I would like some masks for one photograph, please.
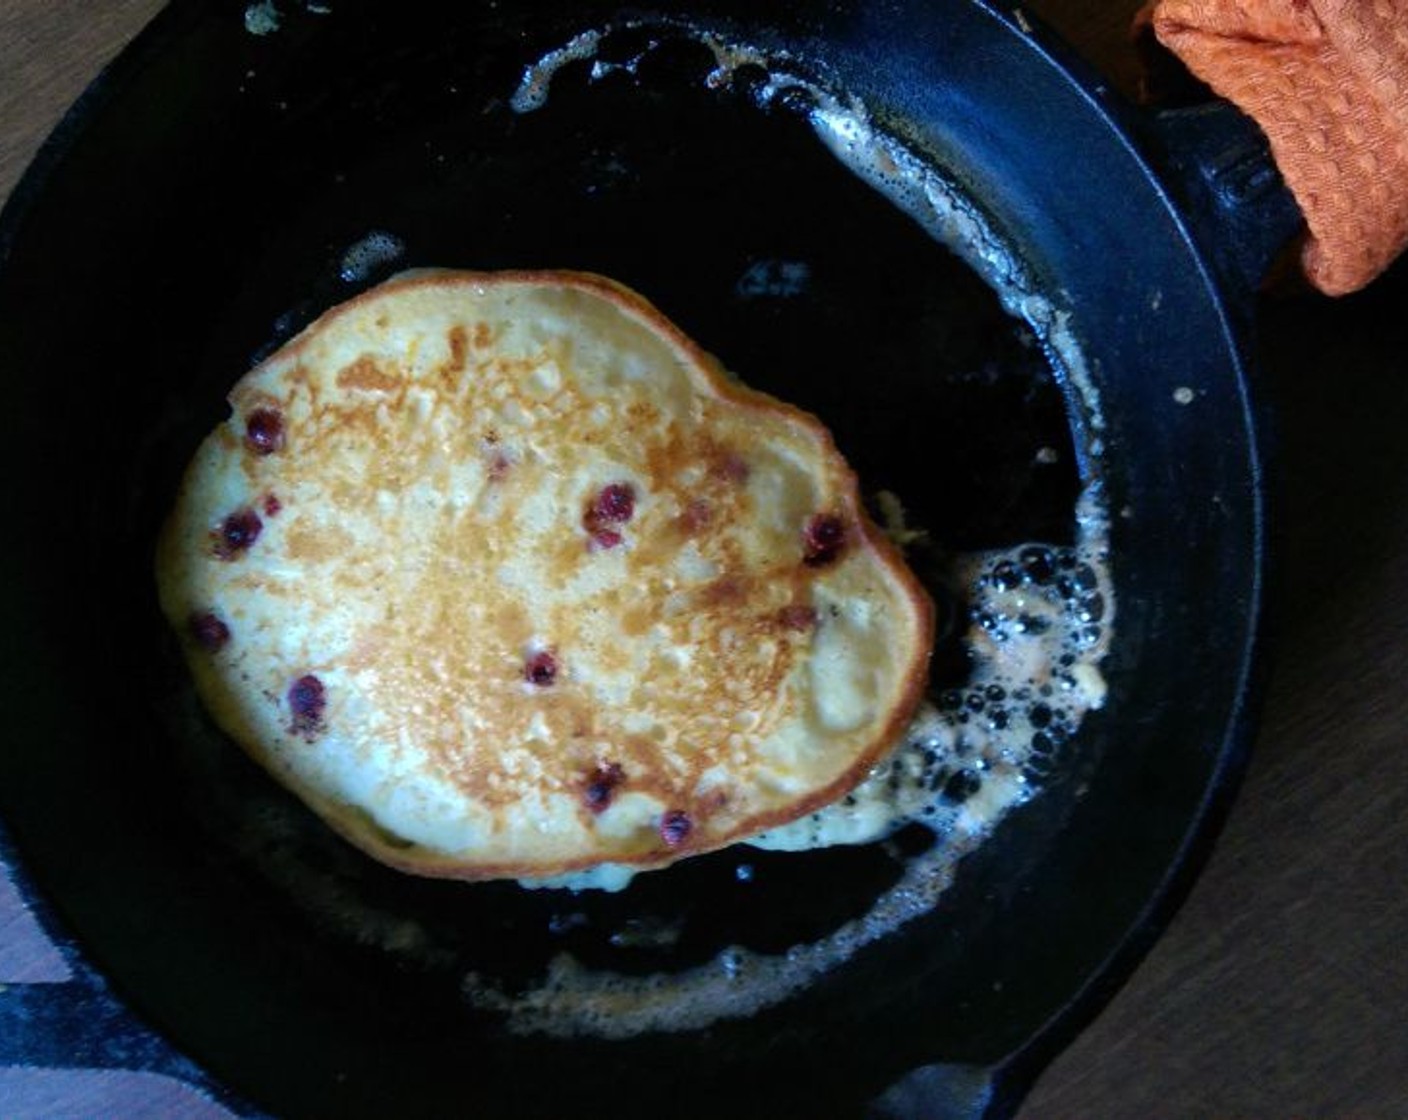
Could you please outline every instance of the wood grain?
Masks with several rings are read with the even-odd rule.
[[[160,0],[7,0],[0,7],[0,150],[0,201],[5,200],[40,144],[80,92],[122,45],[164,5]]]
[[[1167,933],[1106,1010],[1041,1078],[1022,1117],[1393,1117],[1408,1114],[1408,697],[1402,665],[1408,644],[1408,438],[1408,276],[1401,264],[1369,292],[1337,303],[1303,295],[1267,299],[1260,312],[1263,339],[1259,383],[1274,418],[1278,524],[1270,653],[1275,663],[1262,731],[1245,787],[1205,872]],[[91,76],[160,6],[159,0],[4,0],[0,25],[0,198],[7,195],[41,140]],[[1138,74],[1125,30],[1137,4],[1127,0],[1033,0],[1029,7],[1056,27],[1127,93]]]

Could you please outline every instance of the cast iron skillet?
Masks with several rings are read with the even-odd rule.
[[[24,1017],[30,1062],[80,1054],[203,1079],[240,1108],[293,1116],[611,1114],[1009,1115],[1040,1068],[1110,994],[1169,917],[1226,806],[1246,745],[1263,544],[1261,470],[1242,350],[1253,282],[1297,221],[1249,125],[1221,109],[1156,123],[1129,113],[1022,17],[975,0],[819,3],[764,17],[742,0],[697,0],[606,39],[597,58],[562,67],[544,109],[517,115],[506,104],[527,65],[585,30],[628,22],[612,3],[462,4],[435,15],[390,4],[286,5],[277,33],[246,32],[242,5],[190,1],[167,9],[75,107],[16,193],[0,231],[0,367],[6,372],[5,745],[0,754],[0,813],[46,914],[82,948],[86,1007],[105,1007],[101,1021],[19,998],[0,1014]],[[672,975],[734,942],[777,953],[854,915],[897,871],[885,848],[790,857],[725,852],[647,878],[614,899],[407,880],[369,864],[310,822],[201,720],[153,605],[151,541],[185,460],[240,372],[330,304],[401,266],[584,267],[636,286],[747,380],[821,414],[868,486],[902,493],[916,518],[955,550],[1070,539],[1076,491],[1097,483],[1110,509],[1118,617],[1107,708],[1088,719],[1043,792],[967,860],[939,906],[779,1005],[748,1019],[620,1042],[517,1037],[461,999],[458,978],[471,969],[522,983],[563,947],[599,966]],[[792,57],[791,68],[856,97],[977,204],[1029,287],[1069,314],[1099,410],[957,258],[820,147],[799,94],[766,100],[756,68],[719,90],[703,80],[717,60],[681,23]],[[379,231],[402,246],[394,262],[346,258],[348,247]],[[176,1050],[123,1021],[99,976]],[[962,682],[951,629],[936,657],[936,677]],[[672,946],[631,935],[667,919],[685,931]]]

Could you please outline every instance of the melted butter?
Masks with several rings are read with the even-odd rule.
[[[552,78],[558,69],[570,62],[591,58],[597,53],[602,39],[602,32],[589,30],[576,36],[563,46],[551,51],[536,63],[526,68],[519,85],[510,100],[511,109],[519,113],[530,112],[540,108],[546,103]]]

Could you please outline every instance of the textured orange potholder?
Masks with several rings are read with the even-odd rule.
[[[1304,213],[1309,231],[1301,262],[1313,285],[1332,296],[1354,291],[1378,275],[1408,243],[1408,0],[1154,0],[1139,18],[1199,78],[1256,120],[1266,133],[1279,168]]]

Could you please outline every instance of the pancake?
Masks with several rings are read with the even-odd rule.
[[[578,273],[432,272],[404,274],[332,310],[235,384],[229,419],[206,438],[191,462],[157,548],[160,606],[179,636],[200,697],[219,726],[347,839],[386,864],[417,874],[467,879],[552,877],[608,863],[648,869],[711,850],[803,816],[854,787],[900,736],[922,696],[932,638],[932,605],[900,554],[862,509],[855,477],[816,418],[736,382],[643,298],[604,278]]]

